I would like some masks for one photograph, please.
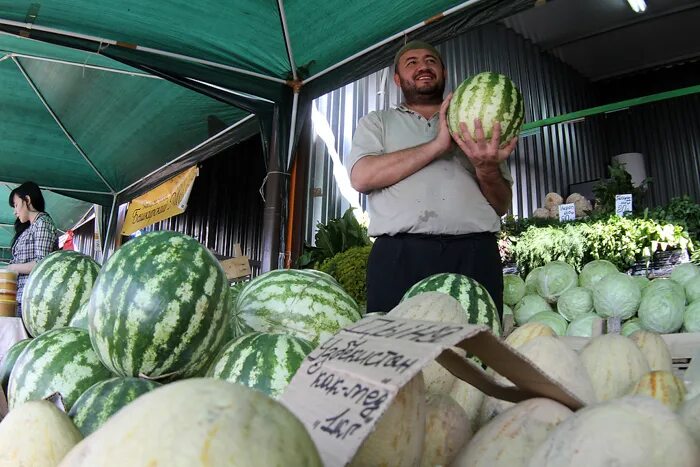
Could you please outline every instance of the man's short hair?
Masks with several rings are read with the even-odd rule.
[[[435,47],[428,43],[423,41],[418,40],[414,40],[407,43],[402,47],[399,50],[396,54],[394,60],[394,69],[396,73],[398,67],[399,61],[402,55],[411,50],[422,49],[428,50],[438,58],[440,62],[444,68],[444,63],[442,57],[440,53]]]

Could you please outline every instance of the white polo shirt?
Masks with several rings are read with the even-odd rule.
[[[370,221],[368,232],[370,236],[389,235],[408,233],[455,235],[482,232],[498,232],[500,228],[500,218],[481,191],[477,182],[473,165],[457,145],[453,143],[453,149],[414,174],[395,184],[369,193],[368,202]],[[368,155],[380,155],[417,146],[433,140],[438,132],[439,116],[438,112],[429,120],[404,106],[394,109],[372,112],[359,121],[353,140],[352,149],[345,163],[349,174],[357,161]],[[499,165],[503,178],[512,185],[513,181],[505,161]]]

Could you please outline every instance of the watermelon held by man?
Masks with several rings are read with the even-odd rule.
[[[460,123],[464,123],[474,139],[475,133],[475,119],[480,118],[486,141],[491,139],[494,122],[499,122],[501,127],[499,146],[503,147],[519,134],[524,120],[524,107],[522,94],[514,83],[507,76],[493,72],[483,72],[468,78],[460,84],[454,92],[448,110],[448,123],[451,133],[461,135]]]

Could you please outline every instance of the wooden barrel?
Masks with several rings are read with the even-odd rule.
[[[17,312],[17,302],[14,300],[0,300],[0,317],[15,317]]]

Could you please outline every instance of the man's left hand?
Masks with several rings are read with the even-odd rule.
[[[500,122],[494,122],[491,140],[486,140],[480,119],[475,119],[474,126],[474,133],[473,138],[464,121],[460,123],[460,134],[451,134],[456,143],[467,156],[477,171],[486,170],[497,168],[500,163],[508,158],[515,148],[517,143],[518,138],[514,137],[507,145],[502,148],[499,147],[501,128]]]

